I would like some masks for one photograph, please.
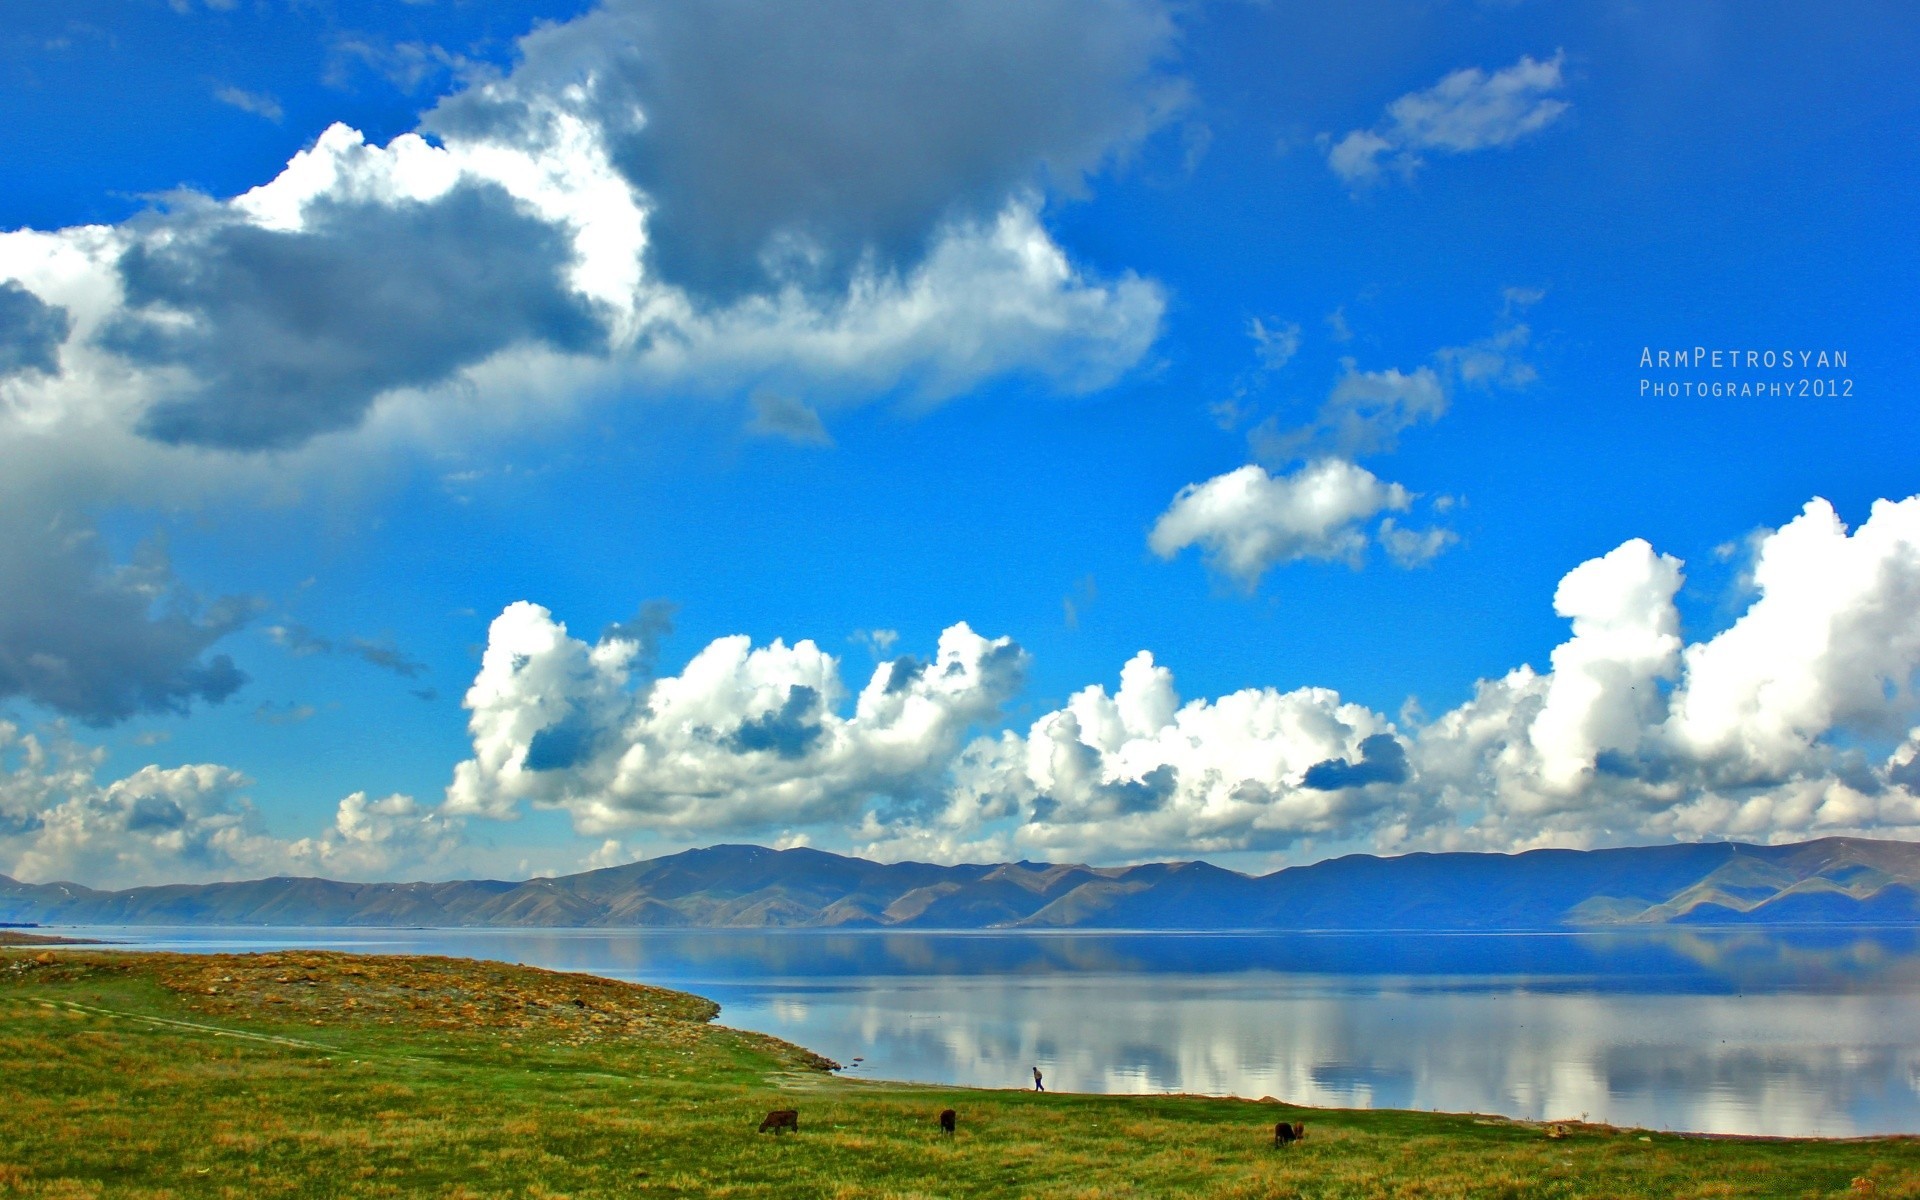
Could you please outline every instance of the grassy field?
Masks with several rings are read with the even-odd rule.
[[[1267,1197],[1920,1197],[1920,1140],[1835,1142],[1702,1139],[1580,1125],[1566,1131],[1472,1116],[1326,1110],[1190,1097],[1103,1097],[933,1088],[838,1079],[817,1056],[783,1042],[710,1024],[716,1008],[698,997],[582,976],[464,960],[300,953],[189,956],[19,945],[0,949],[0,1197],[278,1196],[609,1197],[688,1195],[739,1197],[1148,1196]],[[759,1119],[776,1107],[799,1111],[798,1133],[757,1135]],[[1304,1143],[1276,1151],[1270,1132],[1280,1118],[1306,1122]],[[935,1120],[944,1107],[959,1111],[957,1136],[942,1138]]]

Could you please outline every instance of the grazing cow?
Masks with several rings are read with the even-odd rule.
[[[1290,1123],[1282,1121],[1276,1124],[1274,1130],[1274,1147],[1293,1143],[1304,1138],[1304,1123]]]
[[[777,1134],[783,1130],[798,1130],[797,1110],[776,1110],[768,1113],[759,1127],[759,1132],[773,1131]]]
[[[956,1123],[956,1111],[950,1108],[941,1111],[938,1118],[939,1124],[943,1135],[951,1136],[955,1133]]]

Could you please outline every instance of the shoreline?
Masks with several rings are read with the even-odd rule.
[[[722,1002],[685,990],[612,977],[591,971],[544,967],[457,955],[433,955],[296,947],[235,951],[184,951],[93,939],[0,932],[0,950],[61,946],[132,955],[182,955],[207,958],[242,958],[290,954],[319,954],[353,958],[400,960],[436,960],[467,964],[475,968],[498,966],[585,978],[620,987],[637,987],[683,995],[712,1007],[715,1015],[709,1026],[788,1045],[822,1069],[827,1078],[844,1085],[904,1092],[917,1091],[974,1093],[992,1096],[1037,1096],[1117,1100],[1159,1100],[1268,1105],[1296,1113],[1396,1114],[1417,1117],[1442,1117],[1544,1132],[1556,1128],[1620,1135],[1688,1140],[1796,1144],[1866,1144],[1887,1142],[1920,1143],[1920,1131],[1846,1135],[1733,1133],[1621,1125],[1575,1118],[1532,1118],[1489,1112],[1383,1107],[1346,1108],[1318,1106],[1283,1100],[1270,1095],[1253,1097],[1224,1092],[1081,1092],[1052,1089],[1040,1094],[1029,1088],[894,1079],[846,1073],[862,1064],[843,1064],[798,1043],[765,1032],[721,1023]]]
[[[113,944],[99,939],[83,938],[70,938],[62,936],[25,932],[16,928],[0,928],[0,947],[53,946],[63,945],[76,946],[96,946]]]
[[[687,992],[482,959],[290,949],[216,954],[72,945],[0,947],[0,1102],[13,1120],[0,1156],[0,1183],[27,1195],[331,1195],[358,1178],[387,1195],[623,1197],[650,1194],[768,1197],[835,1195],[853,1200],[1004,1196],[1399,1197],[1593,1198],[1834,1196],[1920,1193],[1920,1139],[1909,1135],[1840,1139],[1678,1134],[1582,1122],[1531,1122],[1483,1114],[1324,1108],[1187,1094],[1118,1095],[961,1087],[847,1077],[795,1042],[718,1024],[718,1004]],[[792,1132],[755,1133],[773,1111],[799,1114]],[[1275,1121],[1304,1124],[1304,1138],[1280,1147]],[[951,1108],[959,1117],[952,1136],[935,1119]]]

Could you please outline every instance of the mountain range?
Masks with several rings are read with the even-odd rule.
[[[1254,877],[1195,861],[1112,868],[1021,862],[980,865],[885,864],[813,850],[721,845],[558,878],[407,883],[357,883],[290,877],[103,891],[63,882],[31,885],[0,875],[0,923],[591,927],[1463,931],[1672,924],[1739,925],[1920,924],[1920,843],[1830,837],[1794,845],[1764,846],[1727,842],[1581,851],[1544,849],[1515,854],[1418,853],[1392,857],[1352,855]]]

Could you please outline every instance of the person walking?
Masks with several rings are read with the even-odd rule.
[[[1041,1069],[1037,1065],[1032,1068],[1033,1079],[1036,1092],[1044,1092],[1043,1079]]]

